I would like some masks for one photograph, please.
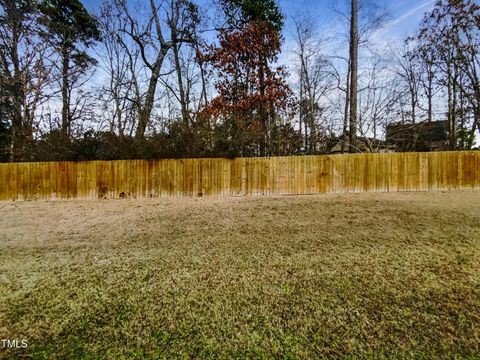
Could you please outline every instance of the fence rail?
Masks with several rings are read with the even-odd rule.
[[[456,189],[480,189],[480,152],[467,151],[461,152],[358,154],[259,158],[214,159],[131,160],[113,161],[23,163],[0,163],[0,200],[10,200],[58,198],[64,199],[77,198],[90,198],[94,199],[131,197],[200,196],[277,195],[358,192],[418,191]]]

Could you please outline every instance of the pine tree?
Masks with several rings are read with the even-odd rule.
[[[59,67],[61,79],[62,107],[62,133],[67,137],[70,135],[72,119],[71,103],[71,96],[72,90],[83,74],[85,74],[89,67],[97,62],[88,54],[85,49],[92,45],[95,41],[100,39],[100,33],[97,27],[97,23],[94,17],[90,15],[79,0],[47,0],[40,4],[40,10],[42,14],[41,22],[47,30],[42,33],[43,38],[51,44],[60,58]]]

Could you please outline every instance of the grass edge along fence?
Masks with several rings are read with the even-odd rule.
[[[88,199],[187,196],[297,195],[327,193],[420,191],[458,189],[480,189],[480,151],[456,152],[361,154],[275,157],[265,158],[237,158],[233,159],[217,158],[68,162],[0,163],[0,200],[61,199],[83,198]]]

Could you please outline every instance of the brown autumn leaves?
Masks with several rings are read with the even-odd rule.
[[[295,105],[294,96],[286,81],[288,74],[284,67],[272,65],[277,59],[281,46],[281,35],[265,21],[251,21],[236,29],[224,29],[219,32],[219,46],[206,46],[204,52],[197,54],[198,61],[210,64],[218,79],[215,83],[215,88],[218,94],[200,113],[200,118],[207,119],[222,118],[230,124],[231,137],[233,141],[237,140],[239,147],[258,147],[262,156],[268,155],[273,149],[275,141],[275,133],[290,132],[294,135],[294,130],[290,122],[292,118]],[[293,135],[290,140],[294,142],[299,140]],[[283,143],[283,148],[293,144]]]

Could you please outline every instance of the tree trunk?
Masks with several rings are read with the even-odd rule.
[[[172,32],[172,46],[176,71],[177,75],[177,79],[179,88],[179,94],[182,120],[185,127],[189,127],[189,119],[188,106],[183,85],[182,72],[179,54],[178,42],[177,41],[176,34]]]
[[[300,76],[300,92],[299,97],[300,95],[299,104],[299,128],[300,136],[302,136],[303,131],[302,126],[304,113],[303,108],[303,101],[304,97],[303,86],[303,75],[304,77],[303,68],[303,59],[301,63]],[[307,143],[306,134],[304,140],[305,152],[307,148]],[[300,55],[303,56],[303,55],[304,54]]]
[[[20,88],[21,84],[17,74],[15,74],[13,87],[14,87],[12,99],[12,111],[11,115],[12,123],[12,137],[11,156],[11,160],[15,162],[18,161],[24,161],[25,153],[25,137],[24,130],[23,121],[21,113],[21,106],[18,92]]]
[[[453,102],[452,79],[451,70],[451,66],[452,65],[448,64],[447,79],[447,91],[448,113],[447,115],[448,119],[449,141],[449,148],[452,149],[454,141],[453,140],[454,134],[453,127],[454,117]]]
[[[69,60],[68,53],[67,49],[62,49],[62,128],[61,128],[63,136],[67,139],[70,135],[70,110],[69,87],[69,78],[68,74],[69,70]]]
[[[12,33],[12,53],[11,53],[13,69],[13,84],[10,84],[12,90],[11,93],[11,114],[12,128],[11,161],[24,161],[24,143],[25,145],[24,137],[22,113],[23,85],[21,75],[20,66],[19,51],[18,53],[19,34],[18,30],[21,25],[19,22],[18,16],[15,14],[10,14],[14,20],[14,26],[11,27],[15,29]],[[17,11],[14,5],[14,9],[8,9],[13,12]]]
[[[433,98],[433,76],[431,68],[430,70],[429,68],[428,79],[427,91],[428,105],[427,115],[428,119],[428,123],[432,123],[433,113],[433,106],[432,102]]]
[[[429,124],[432,122],[433,118],[433,73],[430,65],[428,72],[428,77],[427,82],[428,80],[427,89],[427,100],[428,104],[427,115],[428,120],[427,120]],[[432,141],[430,138],[428,141],[428,148],[430,152],[432,149]]]
[[[306,90],[308,98],[307,102],[308,104],[308,112],[306,120],[308,120],[309,134],[309,153],[315,152],[315,139],[316,135],[315,128],[315,101],[314,96],[312,90],[312,85],[310,81],[310,78],[307,66],[307,64],[304,65],[305,76],[305,80]]]
[[[357,103],[358,95],[357,97],[358,75],[358,47],[359,43],[358,30],[358,0],[351,0],[351,11],[350,34],[350,66],[351,70],[350,93],[350,123],[349,140],[350,152],[356,152],[357,114]]]
[[[260,103],[260,107],[259,112],[261,124],[261,130],[262,132],[260,142],[260,156],[265,156],[266,154],[267,122],[267,116],[263,102],[263,98],[265,95],[265,72],[264,63],[263,59],[260,59],[259,76],[259,86],[260,94],[262,99]]]
[[[207,93],[207,89],[205,71],[204,65],[202,60],[199,61],[200,74],[202,86],[201,92],[204,104],[205,106],[208,102]],[[195,40],[194,43],[195,51],[199,53],[200,52],[199,45],[197,40]]]
[[[345,151],[345,142],[347,138],[348,126],[349,113],[350,103],[350,70],[351,72],[350,64],[350,60],[349,58],[348,65],[347,75],[346,92],[345,105],[344,109],[343,130],[342,134],[341,147],[341,153],[343,154]]]
[[[146,129],[150,121],[151,113],[152,113],[155,96],[158,80],[160,76],[160,71],[165,57],[169,49],[168,47],[163,47],[152,69],[152,73],[149,81],[148,88],[143,105],[139,110],[138,119],[138,123],[135,135],[135,140],[139,141],[143,140],[145,135]]]
[[[410,87],[411,97],[411,116],[412,124],[415,124],[416,122],[416,91],[414,82],[415,80],[412,75]]]
[[[457,102],[458,98],[458,75],[459,77],[458,65],[454,62],[453,72],[452,87],[452,98],[453,102],[452,105],[453,111],[452,111],[451,136],[451,150],[455,150],[457,147],[457,110],[458,106]]]

